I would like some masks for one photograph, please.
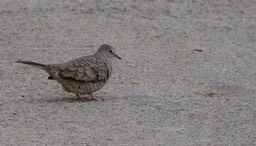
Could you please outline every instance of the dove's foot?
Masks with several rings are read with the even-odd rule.
[[[81,99],[80,95],[76,94],[76,96],[75,100],[81,100]]]
[[[91,96],[91,100],[94,100],[99,101],[100,99],[96,97],[96,96],[91,93],[92,94],[88,94]]]

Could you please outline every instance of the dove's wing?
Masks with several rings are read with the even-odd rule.
[[[111,68],[108,66],[106,62],[102,61],[92,57],[83,57],[85,58],[81,58],[74,60],[71,61],[62,66],[58,66],[59,74],[60,77],[65,80],[72,80],[84,82],[97,82],[102,81],[106,82],[110,76],[111,72]]]

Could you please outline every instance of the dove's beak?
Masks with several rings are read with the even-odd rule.
[[[115,54],[116,57],[121,60],[121,56],[120,58],[119,56]]]

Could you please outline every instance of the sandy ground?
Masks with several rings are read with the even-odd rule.
[[[167,145],[238,145],[251,146],[256,145],[256,23],[256,2],[252,0],[220,0],[216,1],[190,0],[144,0],[138,1],[96,0],[85,1],[81,0],[0,0],[0,7],[0,114],[0,145],[143,145],[148,146]],[[18,59],[35,61],[43,63],[53,63],[64,62],[84,55],[93,54],[102,43],[108,43],[115,47],[122,60],[114,60],[114,73],[106,86],[95,94],[106,101],[75,101],[73,94],[65,93],[56,82],[47,80],[47,74],[41,70],[14,63]]]

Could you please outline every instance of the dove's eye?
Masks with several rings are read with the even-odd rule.
[[[112,53],[112,50],[109,50],[110,53]]]

